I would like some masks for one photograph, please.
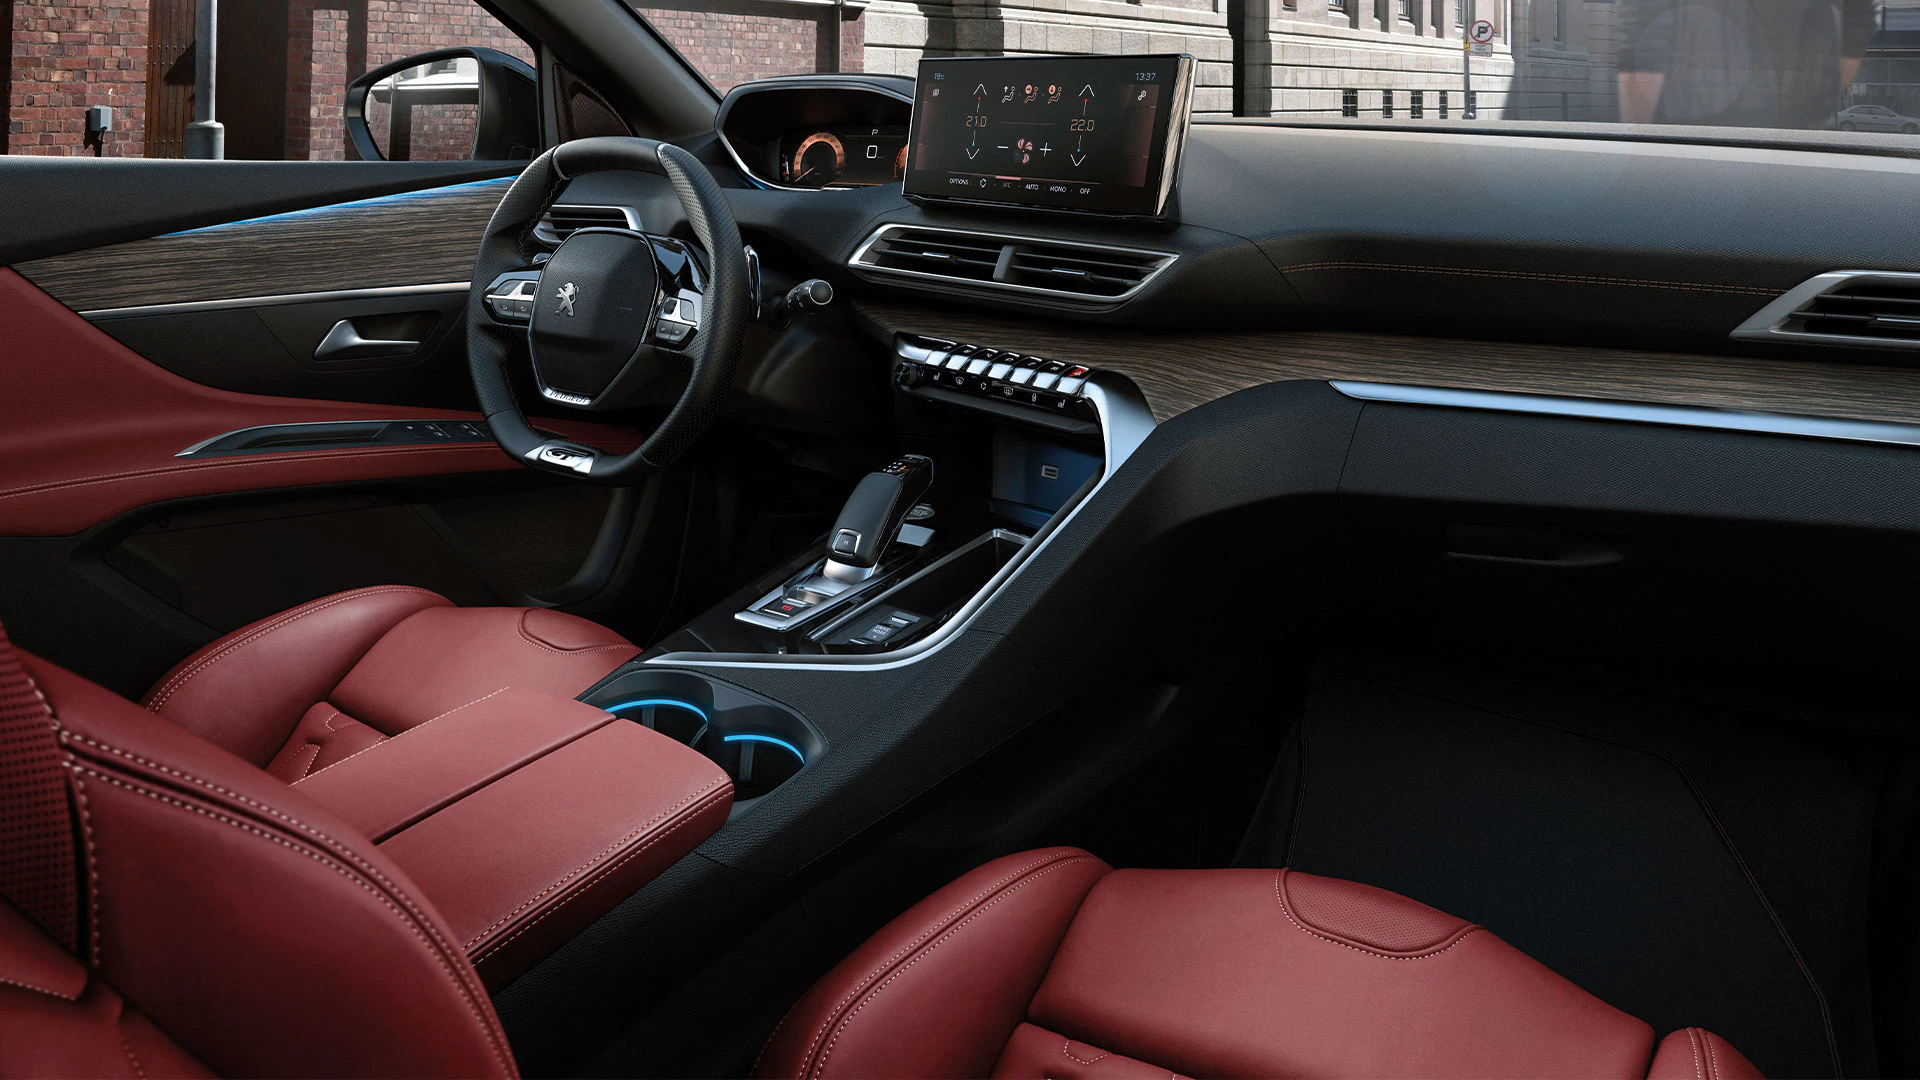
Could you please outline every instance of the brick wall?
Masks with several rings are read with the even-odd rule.
[[[88,105],[107,104],[115,107],[115,126],[102,147],[106,156],[140,156],[145,152],[150,18],[149,0],[67,0],[58,4],[15,0],[6,45],[11,52],[6,153],[70,155],[94,152],[84,141],[84,110]],[[287,3],[285,157],[340,160],[347,153],[342,114],[345,84],[361,72],[407,55],[453,45],[494,48],[533,63],[534,51],[471,0],[282,0]],[[416,132],[416,150],[424,155],[447,156],[460,119],[445,109]],[[281,49],[281,43],[223,39],[223,49]],[[222,95],[248,93],[246,86],[222,86]],[[228,0],[232,3],[264,3],[272,0]]]
[[[737,0],[676,0],[670,3],[633,6],[722,93],[741,82],[776,76],[833,70],[833,47],[829,29],[831,13],[822,7]],[[865,25],[857,10],[843,9],[839,71],[864,71]]]
[[[5,149],[9,153],[67,155],[94,153],[85,143],[85,107],[110,104],[115,110],[115,130],[107,135],[101,150],[105,156],[139,156],[144,149],[147,66],[147,0],[94,0],[88,3],[34,3],[21,0],[13,5],[10,46],[12,70]]]

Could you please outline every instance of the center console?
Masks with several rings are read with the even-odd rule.
[[[907,428],[959,431],[939,444],[945,465],[932,454],[904,453],[859,481],[832,527],[819,540],[648,650],[637,662],[644,665],[775,662],[839,665],[893,662],[938,646],[983,605],[1089,496],[1153,427],[1152,417],[1132,383],[1067,359],[1022,354],[987,344],[901,334],[894,339],[889,375]]]

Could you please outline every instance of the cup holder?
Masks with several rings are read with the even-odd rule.
[[[765,795],[801,771],[824,750],[824,741],[800,716],[783,706],[725,683],[684,672],[643,670],[624,674],[597,690],[586,703],[657,731],[704,753],[734,780],[734,813]]]

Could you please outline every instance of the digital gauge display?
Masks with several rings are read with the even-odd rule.
[[[900,181],[905,168],[906,132],[896,127],[865,127],[845,129],[839,128],[799,132],[783,138],[780,149],[779,179],[782,184],[802,188],[869,186]]]
[[[1196,61],[1188,55],[1153,56],[940,58],[920,61],[904,188],[911,197],[1066,209],[1104,214],[1159,218],[1167,212],[1190,115]]]

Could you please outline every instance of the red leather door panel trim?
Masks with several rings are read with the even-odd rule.
[[[300,422],[419,419],[480,419],[476,413],[250,395],[204,387],[167,372],[115,341],[10,269],[0,267],[0,536],[73,534],[138,506],[174,498],[283,487],[515,468],[519,465],[490,443],[302,451],[189,460],[174,457],[180,450],[204,439],[243,427]],[[540,425],[611,451],[624,452],[639,444],[632,431],[584,422],[542,419]]]

